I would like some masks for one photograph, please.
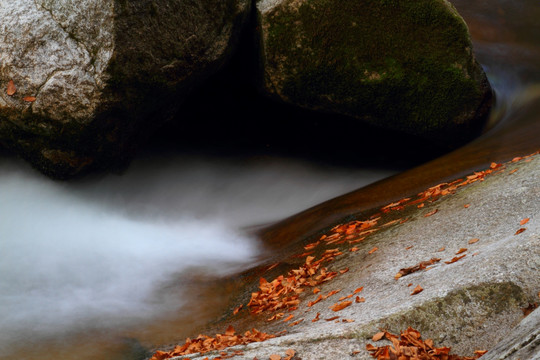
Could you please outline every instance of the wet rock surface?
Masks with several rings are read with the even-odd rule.
[[[340,273],[335,278],[318,286],[322,292],[313,295],[310,286],[301,294],[298,309],[285,312],[284,318],[268,322],[272,312],[254,316],[245,314],[227,317],[220,325],[233,323],[240,332],[252,327],[273,334],[286,330],[286,334],[266,341],[229,349],[242,350],[243,354],[235,357],[239,359],[267,359],[272,353],[284,356],[287,349],[294,349],[300,359],[371,359],[365,344],[381,345],[384,341],[374,343],[371,337],[382,329],[398,334],[410,326],[420,331],[424,339],[433,339],[435,345],[451,347],[453,355],[472,356],[475,350],[489,350],[483,358],[494,359],[503,354],[509,359],[532,359],[539,356],[537,341],[537,310],[525,318],[523,309],[539,301],[540,249],[540,206],[536,200],[540,194],[540,157],[536,156],[524,161],[507,164],[503,171],[495,171],[484,180],[475,182],[433,202],[425,202],[423,207],[412,206],[390,214],[397,218],[409,218],[405,223],[395,222],[367,236],[365,240],[354,244],[354,252],[345,245],[328,244],[329,249],[338,247],[344,253],[328,264],[328,270]],[[262,275],[270,281],[275,277],[297,267],[304,260],[281,255],[274,260],[281,262],[277,269]],[[425,269],[395,278],[399,271],[433,258],[440,258]],[[339,311],[330,309],[343,297],[352,294],[352,304]],[[245,299],[259,287],[254,281],[238,299]],[[340,292],[309,306],[321,294],[326,296],[333,291]],[[209,353],[198,357],[190,354],[190,359],[199,359],[216,354]],[[413,296],[413,289],[419,284],[423,290]],[[354,295],[366,299],[356,303]],[[284,323],[289,313],[294,317]]]

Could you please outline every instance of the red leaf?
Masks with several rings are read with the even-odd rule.
[[[520,221],[520,225],[525,225],[528,221],[529,223],[530,218],[524,218],[524,219]]]
[[[10,96],[14,95],[16,92],[16,87],[12,79],[8,83],[6,93]]]
[[[521,228],[519,229],[518,229],[514,235],[516,235],[520,234],[526,230],[526,228]]]
[[[27,102],[32,102],[36,101],[36,97],[31,96],[27,96],[22,99]]]
[[[415,295],[423,291],[424,289],[419,285],[417,285],[411,294],[411,295]]]

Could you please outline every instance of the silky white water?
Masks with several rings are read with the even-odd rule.
[[[348,170],[316,166],[284,159],[238,159],[234,160],[170,156],[161,157],[150,156],[137,160],[125,174],[93,177],[77,182],[54,182],[37,173],[19,160],[0,157],[0,357],[5,356],[11,348],[28,342],[59,338],[67,334],[90,329],[106,330],[128,328],[152,319],[173,313],[183,306],[182,285],[173,281],[192,269],[212,275],[225,275],[254,264],[264,257],[259,243],[243,228],[277,220],[388,175],[391,171]]]

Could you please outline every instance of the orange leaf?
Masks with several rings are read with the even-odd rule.
[[[295,326],[302,322],[304,319],[299,319],[301,320],[298,320],[294,322],[289,325],[290,327]]]
[[[22,99],[27,102],[32,102],[36,101],[36,97],[31,96],[27,96]]]
[[[446,264],[451,264],[465,257],[467,255],[465,254],[462,255],[457,257],[452,258],[450,261],[445,261]]]
[[[226,329],[225,335],[231,336],[235,334],[235,330],[233,326],[232,325],[228,325],[230,326]]]
[[[291,313],[288,317],[283,320],[283,322],[287,322],[293,318],[295,316],[292,314]]]
[[[336,316],[332,317],[324,320],[327,321],[332,321],[337,319],[341,316]]]
[[[445,247],[443,247],[439,249],[438,252],[441,252],[445,250]]]
[[[433,215],[438,212],[438,209],[436,209],[432,211],[425,214],[424,217],[428,217]]]
[[[351,319],[343,319],[342,322],[346,323],[350,323],[355,322],[355,320]]]
[[[319,313],[317,313],[315,317],[312,321],[312,322],[316,322],[319,321],[319,318],[321,314]]]
[[[355,247],[354,247],[350,249],[351,252],[355,252],[359,250],[359,248]]]
[[[314,288],[313,290],[313,294],[316,294],[320,292],[321,290],[318,288]]]
[[[419,285],[417,285],[411,294],[411,295],[415,295],[423,291],[423,288]]]
[[[468,241],[469,244],[473,244],[479,241],[479,240],[478,238],[474,238]]]
[[[344,302],[334,304],[330,309],[335,312],[339,311],[351,305],[352,303],[352,301],[342,301]]]
[[[524,218],[524,219],[520,221],[520,225],[525,225],[528,221],[529,223],[530,218]]]
[[[469,208],[470,206],[470,204],[466,204],[465,203],[464,208]]]
[[[238,313],[243,307],[243,305],[240,305],[240,306],[234,309],[233,314],[234,315],[238,314]]]
[[[349,268],[346,268],[342,270],[339,270],[340,274],[343,274],[349,271]]]
[[[281,356],[276,354],[272,354],[271,356],[270,354],[270,360],[281,360]]]
[[[12,79],[8,83],[6,93],[10,96],[14,95],[16,92],[16,87]]]
[[[481,356],[487,353],[489,351],[485,350],[477,350],[473,352],[475,353],[474,354]]]
[[[468,250],[467,248],[460,248],[456,253],[456,255],[460,254]]]
[[[356,291],[355,289],[353,293],[356,294],[362,291],[363,289],[363,287],[360,287],[356,289]]]
[[[284,359],[286,360],[290,360],[294,357],[296,353],[295,350],[291,349],[289,349],[285,351],[285,354],[288,356]]]
[[[369,251],[368,254],[371,254],[378,250],[378,249],[379,248],[375,247]]]
[[[376,333],[372,338],[372,341],[378,341],[384,338],[385,332],[378,332],[380,333]]]
[[[357,303],[365,302],[365,298],[362,297],[361,299],[359,296],[356,296],[355,301]]]
[[[526,230],[526,228],[521,228],[519,229],[518,229],[514,235],[516,235],[520,234]]]

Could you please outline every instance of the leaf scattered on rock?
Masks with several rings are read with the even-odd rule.
[[[520,225],[524,225],[529,222],[530,218],[525,218],[520,221]]]
[[[527,230],[525,229],[527,228],[521,228],[519,229],[518,229],[514,235],[518,235]]]
[[[375,247],[369,251],[368,254],[372,254],[379,249],[376,247]]]
[[[449,261],[445,261],[446,264],[451,264],[465,257],[468,254],[464,254],[460,256],[457,256],[453,258]]]
[[[27,96],[22,99],[26,102],[32,102],[36,101],[36,97],[31,96]]]
[[[337,303],[330,307],[331,310],[335,312],[342,310],[347,307],[351,305],[352,303],[352,301],[342,301],[344,302]]]
[[[422,340],[421,335],[417,330],[410,327],[399,336],[386,332],[377,333],[373,338],[373,341],[378,341],[384,337],[392,342],[392,345],[386,345],[378,347],[367,343],[366,348],[370,355],[378,360],[389,360],[393,359],[406,360],[474,360],[485,354],[486,350],[477,350],[474,357],[463,357],[450,354],[450,348],[446,347],[435,348],[432,339]]]
[[[411,295],[415,295],[423,291],[424,289],[419,285],[417,285],[414,289],[412,293],[411,294]]]
[[[232,326],[229,326],[224,334],[217,334],[214,338],[204,335],[199,335],[197,338],[193,339],[188,338],[182,346],[178,345],[172,350],[167,352],[163,351],[157,351],[150,360],[162,360],[194,353],[203,353],[215,350],[222,350],[229,347],[239,345],[243,345],[254,342],[261,342],[276,336],[264,333],[254,329],[250,331],[246,331],[243,335],[237,334]]]
[[[529,315],[531,313],[537,308],[538,308],[538,303],[529,303],[529,305],[525,308],[522,309],[523,312],[525,317]]]
[[[438,262],[442,259],[438,258],[432,258],[432,259],[425,261],[423,261],[418,264],[411,267],[400,269],[398,273],[394,276],[396,280],[402,277],[410,274],[427,268],[427,266],[432,265]]]
[[[469,249],[465,248],[460,248],[456,253],[456,255],[458,255],[467,251]]]
[[[429,212],[424,215],[424,217],[429,217],[437,213],[438,211],[438,209],[436,209],[434,210]]]
[[[479,238],[474,238],[470,240],[469,239],[468,244],[473,244],[479,241]]]
[[[12,79],[8,83],[6,91],[7,95],[12,96],[16,93],[16,87]]]

